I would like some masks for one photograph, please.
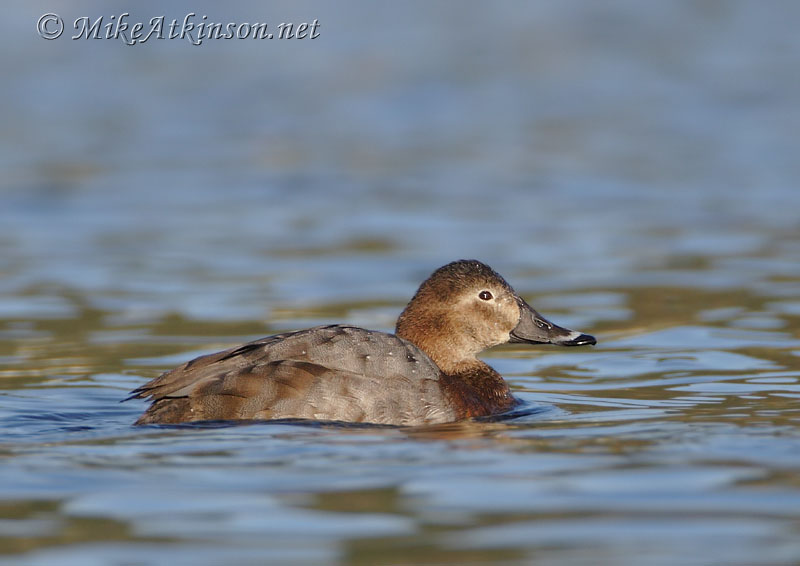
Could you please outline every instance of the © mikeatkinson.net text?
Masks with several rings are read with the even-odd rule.
[[[166,16],[156,16],[145,22],[131,22],[129,13],[123,13],[119,15],[103,16],[92,19],[86,16],[75,19],[73,23],[74,33],[70,39],[119,39],[129,45],[144,43],[152,39],[185,39],[196,45],[201,45],[205,40],[224,39],[315,39],[319,37],[321,25],[318,19],[299,23],[283,22],[273,25],[266,23],[229,22],[225,23],[209,21],[206,15],[199,17],[194,13],[187,13],[182,20],[178,19],[167,20]],[[51,13],[42,15],[37,22],[37,32],[45,39],[56,39],[63,34],[65,27],[63,19],[59,16]]]

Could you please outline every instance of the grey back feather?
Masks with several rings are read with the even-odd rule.
[[[451,422],[460,416],[441,389],[440,371],[430,358],[412,343],[394,335],[345,325],[331,325],[263,338],[238,347],[194,359],[134,390],[133,397],[147,397],[154,402],[137,424],[182,422],[195,420],[300,418],[329,421],[367,422],[381,424],[410,425]]]

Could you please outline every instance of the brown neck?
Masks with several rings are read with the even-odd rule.
[[[491,415],[507,410],[517,402],[511,394],[507,384],[496,371],[476,357],[477,353],[474,342],[470,342],[469,336],[453,331],[449,328],[446,314],[418,310],[413,300],[399,317],[396,331],[396,335],[413,343],[432,359],[441,371],[442,388],[450,397],[454,407],[461,411],[461,418]]]
[[[518,402],[512,395],[507,384],[495,370],[483,362],[476,359],[473,364],[463,365],[459,372],[454,374],[443,373],[441,377],[443,388],[448,394],[455,406],[461,409],[463,418],[485,416],[500,413],[512,407]]]
[[[413,343],[429,356],[433,360],[443,373],[452,374],[458,373],[462,367],[478,363],[475,348],[468,342],[468,338],[458,332],[454,332],[450,327],[446,313],[433,313],[415,308],[415,301],[411,302],[399,317],[396,329],[396,335]]]

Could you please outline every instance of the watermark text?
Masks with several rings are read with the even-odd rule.
[[[273,25],[266,23],[229,22],[225,23],[209,21],[206,15],[199,17],[194,12],[186,14],[182,19],[167,20],[166,16],[156,16],[146,22],[130,21],[130,13],[92,18],[86,16],[80,17],[71,22],[74,33],[69,37],[73,40],[90,39],[118,39],[129,45],[141,44],[154,39],[184,39],[198,46],[207,40],[230,39],[313,39],[319,38],[321,25],[318,19],[299,23],[283,22]],[[46,13],[39,18],[36,25],[37,32],[43,39],[54,40],[62,36],[65,30],[64,20],[55,13]]]

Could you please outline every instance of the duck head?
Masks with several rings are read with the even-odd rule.
[[[490,347],[505,343],[554,344],[564,346],[590,345],[597,343],[594,337],[553,324],[535,310],[497,273],[485,264],[476,260],[459,260],[437,269],[420,287],[398,319],[395,333],[420,347],[445,372],[464,363],[474,362],[476,354]]]

